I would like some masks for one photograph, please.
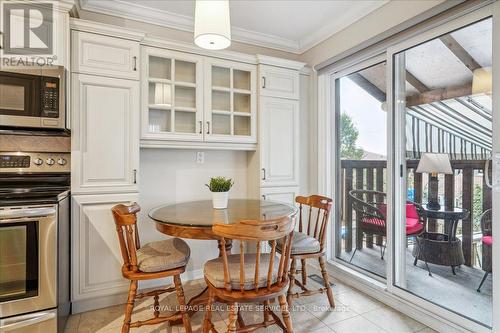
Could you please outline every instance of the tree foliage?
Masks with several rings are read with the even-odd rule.
[[[359,131],[355,126],[353,122],[351,117],[345,113],[340,114],[340,153],[342,159],[361,159],[363,156],[363,149],[357,147],[356,144],[359,135]]]

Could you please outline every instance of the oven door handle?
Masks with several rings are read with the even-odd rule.
[[[6,332],[33,325],[39,323],[53,319],[57,316],[56,315],[55,311],[46,312],[23,315],[18,317],[0,320],[0,329],[2,332]]]
[[[55,215],[56,211],[55,207],[34,207],[32,208],[11,209],[5,210],[0,210],[0,223],[13,222],[11,221],[3,221],[6,220],[23,219],[27,219],[37,217],[42,217],[46,216]]]

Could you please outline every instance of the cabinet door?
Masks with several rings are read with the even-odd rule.
[[[72,72],[100,75],[121,78],[139,80],[139,53],[140,47],[139,42],[130,40],[112,37],[77,31],[72,31]]]
[[[72,197],[72,217],[71,221],[72,239],[72,260],[71,264],[72,278],[72,293],[73,311],[78,312],[92,310],[92,302],[86,304],[83,300],[123,293],[128,291],[129,281],[123,278],[121,272],[123,261],[115,225],[111,210],[114,205],[122,203],[127,204],[138,199],[138,194],[121,194],[109,195],[77,195]],[[94,302],[95,307],[99,305]]]
[[[203,141],[203,92],[202,88],[203,72],[203,57],[172,51],[149,47],[143,47],[142,52],[142,119],[141,140],[164,140]]]
[[[260,95],[265,96],[277,97],[295,99],[299,99],[299,71],[288,69],[270,66],[261,65],[259,66],[260,88]]]
[[[278,188],[261,188],[261,195],[263,200],[268,200],[285,203],[291,205],[295,205],[295,199],[299,192],[299,187],[280,187]]]
[[[257,134],[256,119],[256,66],[228,61],[211,59],[207,58],[205,65],[205,126],[204,130],[205,134],[205,141],[214,142],[249,143],[256,143]]]
[[[268,97],[262,97],[260,107],[260,145],[262,174],[261,181],[261,186],[267,187],[274,186],[297,186],[299,181],[299,165],[298,161],[299,143],[299,101]]]
[[[72,85],[72,106],[74,124],[72,142],[72,193],[92,193],[105,192],[109,193],[137,191],[137,175],[139,163],[139,82],[130,80],[116,79],[80,74],[73,74]]]

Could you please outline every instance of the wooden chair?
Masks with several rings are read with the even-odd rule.
[[[276,324],[287,333],[293,332],[291,320],[285,296],[289,285],[288,271],[292,236],[294,225],[293,220],[287,217],[279,220],[261,221],[242,221],[234,225],[215,224],[212,229],[215,235],[221,237],[222,247],[222,257],[208,261],[204,267],[205,278],[209,291],[209,299],[203,325],[203,332],[217,332],[211,321],[211,308],[215,299],[230,304],[229,322],[227,332],[251,332],[260,328]],[[238,303],[262,303],[264,307],[262,323],[249,325],[245,324],[238,310]],[[231,240],[240,240],[240,254],[228,254],[224,244]],[[278,298],[283,319],[283,321],[270,309],[270,300]],[[262,242],[271,241],[271,253],[261,253]],[[276,254],[277,244],[279,239],[283,239],[283,252],[279,258]],[[252,248],[255,244],[256,253],[244,253]]]
[[[302,296],[308,296],[326,292],[331,308],[335,308],[334,298],[325,265],[324,257],[326,248],[326,231],[332,204],[332,199],[323,196],[313,195],[308,197],[298,196],[295,200],[299,205],[299,230],[294,232],[291,250],[290,284],[287,297],[289,306],[291,306],[294,298],[298,298]],[[306,286],[307,282],[306,259],[319,259],[319,262],[325,287],[317,290],[309,290]],[[302,280],[300,281],[295,278],[297,273],[296,264],[299,259],[301,262],[301,271]],[[296,283],[301,288],[302,292],[293,293],[293,288]],[[278,245],[278,252],[283,250]]]
[[[145,325],[153,325],[168,321],[182,320],[186,333],[192,333],[189,317],[186,311],[185,300],[180,276],[185,270],[185,266],[189,260],[190,250],[188,246],[183,240],[176,238],[149,243],[141,247],[138,233],[136,213],[141,209],[136,202],[128,206],[121,204],[117,205],[112,208],[122,256],[124,263],[122,267],[122,275],[131,281],[128,298],[125,310],[125,316],[121,332],[129,332],[130,328],[136,328]],[[135,300],[149,296],[154,296],[154,312],[152,318],[142,321],[130,322]],[[180,309],[181,310],[170,316],[160,316],[159,307],[159,294],[176,291]],[[138,280],[145,280],[163,278],[172,276],[174,281],[174,287],[141,293],[137,293]]]

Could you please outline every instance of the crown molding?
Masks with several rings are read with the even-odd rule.
[[[381,1],[377,6],[360,3],[364,7],[360,10],[362,15],[353,20],[350,15],[346,15],[342,18],[321,27],[301,40],[294,40],[274,35],[249,30],[237,27],[231,27],[232,40],[238,42],[269,48],[296,54],[301,54],[338,32],[344,29],[349,25],[365,16],[389,2],[389,0]],[[79,0],[80,6],[82,10],[115,16],[146,23],[153,24],[173,29],[189,32],[193,32],[194,23],[194,19],[189,16],[178,14],[163,10],[154,9],[137,3],[127,2],[120,0]]]
[[[315,31],[307,36],[301,39],[298,44],[298,47],[302,53],[310,49],[330,37],[334,34],[343,30],[350,25],[385,5],[389,2],[389,0],[379,1],[376,6],[360,1],[357,6],[363,6],[358,12],[357,19],[352,19],[349,15],[345,15],[340,18],[320,27]]]
[[[182,31],[193,32],[194,20],[192,17],[182,15],[162,10],[152,9],[137,3],[126,2],[119,0],[108,1],[96,0],[80,0],[81,9],[88,11],[122,17],[128,19],[161,26]],[[298,41],[288,39],[277,36],[252,31],[232,26],[231,33],[233,41],[270,48],[293,53],[298,54],[300,53]]]
[[[291,69],[300,70],[306,65],[306,63],[297,61],[280,58],[265,55],[257,54],[256,57],[259,65],[260,64],[274,66],[278,67],[282,67]]]
[[[111,25],[85,20],[73,18],[70,18],[70,29],[75,30],[89,32],[99,34],[108,34],[113,36],[136,41],[141,41],[145,38],[145,33],[136,30],[128,29]]]

